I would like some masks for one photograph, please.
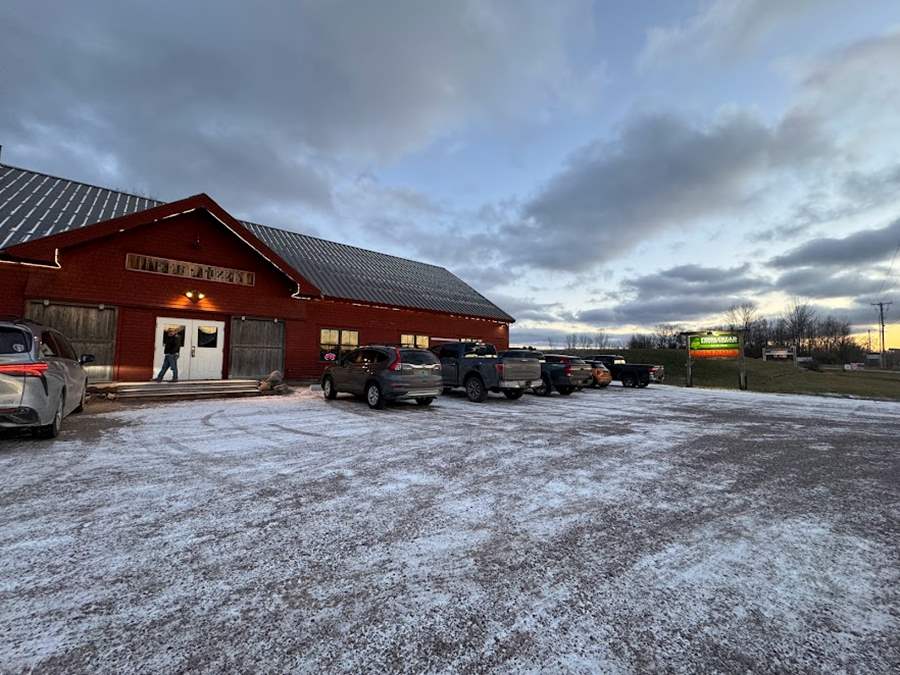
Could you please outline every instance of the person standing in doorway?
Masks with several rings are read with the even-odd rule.
[[[171,382],[178,382],[178,371],[177,362],[181,346],[181,342],[176,328],[170,327],[167,331],[164,340],[164,360],[161,368],[156,378],[156,383],[161,383],[166,372],[171,368],[173,376]]]

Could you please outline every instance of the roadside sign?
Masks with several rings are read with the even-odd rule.
[[[693,387],[693,361],[697,359],[703,360],[722,359],[738,359],[740,364],[739,373],[739,389],[744,390],[748,388],[742,334],[736,332],[707,331],[686,334],[687,342],[686,387]]]
[[[707,333],[694,334],[689,336],[689,347],[692,359],[734,359],[740,357],[740,336],[736,333],[724,333],[711,331]]]

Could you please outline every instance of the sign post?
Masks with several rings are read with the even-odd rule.
[[[687,342],[687,351],[686,374],[686,387],[692,387],[692,355],[690,345],[690,339]]]
[[[744,335],[742,331],[739,335],[739,346],[740,352],[739,363],[740,367],[739,374],[739,390],[747,390],[747,379],[744,344]]]

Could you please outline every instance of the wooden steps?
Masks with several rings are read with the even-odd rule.
[[[90,384],[88,390],[96,398],[127,399],[181,399],[250,396],[259,395],[258,380],[200,380],[156,383],[155,381],[141,382],[115,382]]]

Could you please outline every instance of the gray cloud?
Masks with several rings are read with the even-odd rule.
[[[671,297],[696,294],[709,295],[731,294],[743,292],[764,292],[772,285],[767,280],[749,273],[750,265],[746,264],[732,268],[715,268],[696,265],[685,265],[673,267],[653,274],[644,275],[625,282],[624,287],[637,292],[639,298],[648,299],[659,296]]]
[[[863,263],[877,262],[889,259],[900,242],[900,218],[885,227],[860,231],[843,238],[820,238],[809,241],[770,261],[771,265],[777,268],[790,268],[819,265],[845,267]]]
[[[608,249],[623,254],[645,239],[675,225],[689,223],[712,215],[735,214],[754,202],[761,175],[789,166],[793,169],[826,154],[827,142],[789,117],[772,129],[750,114],[728,114],[705,128],[672,114],[655,114],[630,120],[614,141],[592,143],[576,152],[565,167],[524,207],[525,226],[505,228],[505,232],[524,244],[515,250],[517,262],[548,268],[588,269],[604,258]]]
[[[854,271],[843,271],[839,268],[825,267],[820,266],[795,269],[780,275],[775,284],[777,288],[788,294],[810,298],[858,297],[877,294],[884,289],[890,290],[896,288],[897,282],[893,280],[886,284],[884,279],[875,279],[865,274],[858,268]]]
[[[491,297],[493,301],[515,317],[517,321],[558,322],[564,318],[562,309],[558,303],[545,303],[537,302],[531,298],[516,298],[507,294],[493,293]]]
[[[621,323],[644,325],[651,325],[664,322],[671,323],[692,322],[723,313],[731,306],[745,301],[748,299],[736,296],[692,296],[684,297],[675,296],[648,300],[644,299],[622,303],[614,309]]]
[[[623,301],[606,307],[586,309],[573,316],[573,320],[591,325],[608,327],[629,324],[645,325],[666,322],[691,322],[725,312],[731,305],[746,301],[749,294],[764,292],[772,287],[768,280],[751,274],[749,264],[731,268],[716,268],[697,265],[682,265],[637,277],[623,284],[623,294],[627,296]]]
[[[594,35],[587,2],[563,3],[423,3],[406,0],[374,3],[309,1],[247,4],[232,1],[129,3],[107,0],[85,5],[34,0],[1,3],[0,89],[9,105],[0,106],[0,138],[5,140],[7,161],[15,157],[28,166],[96,182],[138,189],[169,200],[205,190],[235,213],[259,219],[272,215],[295,221],[299,208],[332,209],[332,184],[348,168],[393,161],[471,123],[542,115],[548,107],[583,104],[583,74],[573,63],[569,51]]]
[[[764,230],[749,233],[746,238],[754,242],[789,241],[808,233],[812,227],[855,215],[888,203],[895,202],[900,196],[900,166],[892,166],[869,172],[852,171],[840,177],[831,190],[814,190],[807,194],[802,202],[793,207],[791,215],[782,222]]]

